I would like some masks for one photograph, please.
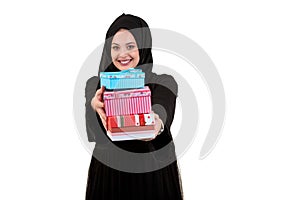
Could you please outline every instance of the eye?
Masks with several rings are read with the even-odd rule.
[[[128,45],[127,48],[129,50],[131,50],[135,48],[135,46],[133,45]]]
[[[112,49],[116,51],[120,49],[119,48],[118,46],[112,46]]]

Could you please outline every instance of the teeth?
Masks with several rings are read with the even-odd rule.
[[[123,64],[127,64],[131,61],[130,60],[126,60],[124,61],[120,61],[122,65]]]

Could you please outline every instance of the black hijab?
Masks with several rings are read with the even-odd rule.
[[[106,34],[106,39],[103,50],[99,68],[98,77],[101,72],[112,72],[121,71],[113,64],[111,56],[111,45],[113,37],[120,29],[126,29],[131,32],[135,39],[139,50],[139,55],[140,59],[138,65],[134,68],[141,69],[146,74],[145,83],[149,82],[149,81],[153,75],[152,71],[153,65],[153,61],[151,49],[152,47],[152,39],[150,30],[147,23],[142,19],[136,16],[128,14],[123,14],[118,17],[111,25],[108,30]]]

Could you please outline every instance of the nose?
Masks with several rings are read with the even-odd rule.
[[[119,56],[120,57],[124,57],[128,54],[128,50],[127,49],[123,47],[123,48],[120,49],[118,57]]]

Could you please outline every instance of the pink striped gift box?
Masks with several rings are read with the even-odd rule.
[[[136,89],[117,91],[105,91],[103,95],[105,107],[106,115],[109,116],[131,115],[140,114],[151,113],[151,92],[148,86],[143,87],[145,88],[140,89]]]

